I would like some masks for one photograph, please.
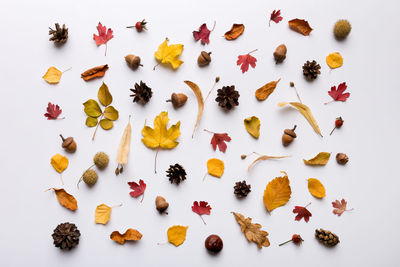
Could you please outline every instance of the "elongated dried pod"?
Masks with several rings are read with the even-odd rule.
[[[131,138],[131,132],[132,132],[130,120],[131,116],[129,116],[129,120],[127,126],[126,126],[123,134],[118,148],[117,161],[118,165],[115,171],[115,174],[118,175],[118,174],[123,172],[123,165],[127,164],[128,162],[128,158],[130,150]]]
[[[195,131],[201,118],[204,108],[204,102],[201,90],[200,89],[197,84],[194,83],[190,81],[184,81],[193,91],[196,96],[198,103],[198,113],[196,123],[192,134],[192,138],[193,138]]]

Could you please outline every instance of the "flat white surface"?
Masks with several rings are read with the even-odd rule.
[[[1,165],[0,198],[2,209],[0,228],[0,266],[294,266],[398,266],[399,213],[398,174],[399,93],[398,86],[399,37],[398,2],[392,1],[156,1],[2,1],[0,5],[1,97],[0,107],[2,124],[0,158]],[[168,111],[172,124],[181,121],[180,145],[173,150],[159,152],[157,175],[153,171],[154,152],[141,143],[141,130],[147,118],[148,125],[162,111]],[[99,129],[95,142],[90,141],[94,129],[86,127],[82,102],[95,97],[102,81],[106,82],[114,98],[113,105],[120,111],[120,118],[110,132]],[[205,111],[194,139],[191,135],[197,112],[197,101],[183,80],[195,81],[206,95],[217,75],[221,77],[218,87],[234,84],[240,92],[240,106],[229,113],[224,113],[215,103],[216,89],[207,101]],[[63,174],[66,189],[78,199],[79,210],[72,212],[60,206],[54,193],[43,191],[50,187],[61,187],[59,176],[50,166],[50,157],[56,153],[65,154],[60,146],[59,133],[75,137],[78,143],[78,152],[68,156],[71,164]],[[290,202],[268,214],[262,203],[263,190],[270,180],[279,175],[281,170],[287,171],[293,192]],[[252,218],[270,233],[271,246],[260,250],[246,240],[230,211],[236,211]],[[183,43],[185,47],[181,58],[185,63],[176,71],[160,66],[153,72],[154,52],[166,36],[173,43]],[[53,246],[51,233],[58,224],[66,221],[76,223],[82,234],[79,246],[66,254]],[[116,177],[114,172],[117,147],[129,114],[133,116],[132,151],[123,175]],[[77,191],[76,182],[99,150],[110,154],[110,166],[99,174],[99,181],[91,190],[83,184]],[[295,82],[303,101],[310,106],[324,134],[321,139],[298,112],[289,108],[277,108],[277,102],[297,100],[289,81]],[[153,98],[145,107],[132,103],[129,89],[141,79],[153,88]],[[63,47],[57,49],[48,39],[47,28],[56,22],[65,23],[71,36]],[[119,245],[108,238],[113,230],[125,231],[129,227],[137,229],[144,234],[141,242]],[[167,241],[166,230],[174,224],[189,225],[186,242],[177,248],[170,244],[156,245]],[[292,155],[287,159],[259,163],[249,174],[246,169],[252,159],[241,160],[239,156],[252,151],[272,155]],[[327,249],[318,243],[313,236],[315,228],[331,229],[339,235],[341,242],[335,249]],[[104,46],[96,47],[92,37],[99,21],[114,30],[114,38],[108,43],[108,55],[104,56]],[[218,132],[228,132],[232,139],[225,154],[218,151],[214,152],[209,144],[211,137],[203,128]],[[188,179],[179,186],[171,185],[165,175],[165,170],[173,163],[181,163],[188,171]],[[346,103],[322,104],[330,99],[326,91],[345,80],[351,95]],[[226,171],[221,179],[209,177],[203,182],[207,158],[216,157],[225,161]],[[345,42],[335,41],[332,32],[333,23],[342,17],[351,20],[353,30]],[[101,202],[110,205],[124,204],[113,210],[111,220],[106,226],[94,224],[94,210]],[[192,33],[205,21],[211,29],[214,19],[218,22],[207,47],[193,41]],[[322,74],[310,84],[303,79],[301,68],[304,62],[313,59],[322,65]],[[224,242],[224,250],[217,256],[210,256],[204,248],[204,238],[213,233],[220,235]],[[265,83],[278,78],[282,79],[274,93],[265,102],[257,102],[253,92]],[[308,38],[290,30],[286,21],[297,17],[307,19],[314,29]],[[327,190],[327,197],[318,201],[308,193],[306,179],[310,177],[320,178]],[[333,152],[332,158],[326,167],[312,168],[303,165],[302,159],[311,157],[321,151]],[[256,68],[242,74],[236,63],[237,56],[258,48],[253,55],[258,59]],[[85,69],[108,63],[110,67],[103,79],[85,82],[79,76]],[[254,114],[261,119],[261,137],[255,141],[243,127],[243,119]],[[129,196],[128,181],[137,181],[141,178],[148,184],[143,203]],[[49,85],[41,77],[51,65],[63,70],[72,67],[62,78],[58,85]],[[48,101],[61,105],[66,120],[48,121],[43,117]],[[213,208],[210,216],[204,216],[207,225],[190,209],[194,200],[207,200]],[[234,182],[245,179],[252,185],[252,191],[245,200],[238,201],[233,193]],[[165,101],[172,92],[183,92],[189,96],[188,104],[176,111]],[[233,23],[244,23],[247,29],[239,39],[229,42],[221,37]],[[294,221],[293,207],[313,202],[309,208],[313,215],[308,223]],[[331,202],[344,197],[355,210],[338,217],[332,214]],[[283,130],[297,124],[298,137],[291,146],[283,149],[280,139]],[[344,67],[330,71],[324,57],[336,50],[344,56]],[[144,67],[133,73],[126,65],[123,57],[130,52],[141,56]],[[283,42],[288,48],[287,58],[282,65],[275,65],[272,56],[274,48]],[[154,198],[162,194],[170,204],[169,215],[160,216],[154,208]],[[212,51],[212,62],[209,67],[200,69],[195,62],[201,50]],[[279,243],[289,239],[293,233],[300,233],[306,241],[300,247],[290,244],[278,248]],[[124,28],[143,18],[149,21],[148,31],[138,34],[135,30]],[[284,20],[268,27],[269,14],[275,9],[281,9]],[[338,151],[347,153],[351,161],[344,167],[336,164],[334,157]],[[344,126],[329,137],[336,116],[344,117]]]

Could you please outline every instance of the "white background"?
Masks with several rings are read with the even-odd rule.
[[[0,199],[2,207],[0,234],[0,265],[5,266],[255,266],[321,266],[394,266],[398,264],[399,213],[398,174],[399,93],[398,86],[399,37],[398,5],[396,1],[208,1],[41,1],[4,1],[0,4],[1,60],[1,159]],[[141,130],[146,119],[149,125],[161,111],[168,111],[172,124],[181,121],[180,145],[173,150],[159,152],[157,175],[153,171],[154,152],[141,143]],[[82,103],[96,96],[102,81],[106,82],[114,98],[113,105],[120,111],[120,118],[110,132],[99,129],[94,143],[90,140],[94,129],[86,127]],[[221,77],[218,87],[234,84],[240,93],[240,105],[231,112],[224,113],[215,103],[216,89],[207,102],[204,113],[194,139],[191,135],[197,113],[197,103],[193,93],[182,81],[195,81],[206,95],[217,75]],[[75,213],[60,206],[54,193],[43,191],[48,188],[61,186],[59,176],[50,165],[50,157],[56,153],[66,154],[60,147],[59,133],[76,138],[78,145],[77,153],[68,156],[71,164],[63,174],[66,189],[77,198],[79,207]],[[268,214],[261,201],[267,183],[283,170],[288,172],[293,195],[288,203]],[[255,244],[247,242],[230,211],[236,211],[252,218],[270,233],[271,246],[258,251]],[[154,72],[152,68],[156,63],[153,54],[166,36],[172,42],[186,45],[181,58],[185,63],[176,71],[160,66]],[[82,234],[78,248],[66,253],[53,246],[51,234],[58,224],[66,221],[76,223]],[[110,154],[110,166],[99,174],[99,181],[92,189],[84,185],[78,190],[75,185],[83,171],[92,164],[92,157],[98,150]],[[115,176],[117,146],[130,113],[133,117],[132,151],[123,175]],[[312,110],[324,134],[324,138],[319,137],[301,115],[293,109],[276,107],[279,101],[296,101],[295,91],[289,85],[290,80],[295,83],[303,100]],[[153,89],[153,99],[144,107],[132,102],[129,89],[142,79]],[[48,27],[56,22],[65,23],[69,29],[69,40],[63,47],[58,48],[48,41]],[[128,228],[138,229],[143,235],[143,240],[122,246],[108,239],[113,230],[124,231]],[[156,245],[167,241],[166,230],[176,224],[189,226],[185,243],[177,248],[170,244]],[[321,227],[339,234],[341,243],[333,249],[326,249],[314,239],[314,230]],[[108,43],[108,55],[104,56],[104,46],[97,47],[92,39],[99,21],[114,30],[114,38]],[[203,128],[217,132],[228,132],[232,138],[226,153],[214,152],[209,144],[211,137]],[[239,156],[253,151],[270,155],[292,155],[287,159],[259,163],[249,174],[247,168],[253,158],[241,160]],[[330,87],[346,81],[351,95],[347,102],[324,105],[330,98],[327,93]],[[173,163],[181,163],[188,172],[187,180],[178,186],[170,185],[164,171]],[[203,182],[207,158],[216,157],[224,160],[226,169],[221,179],[209,177]],[[105,226],[94,224],[94,209],[102,203],[112,206],[123,202],[123,207],[113,209],[110,222]],[[335,41],[332,32],[334,22],[341,18],[349,19],[354,29],[345,42]],[[321,64],[322,73],[315,82],[308,83],[303,77],[301,67],[305,61],[314,59]],[[193,40],[192,33],[205,21],[210,29],[214,20],[218,22],[207,47]],[[217,256],[209,255],[204,247],[204,238],[213,233],[220,235],[224,242],[224,250]],[[322,201],[314,198],[308,193],[306,180],[309,176],[320,179],[327,189],[327,195]],[[265,102],[257,102],[253,92],[264,84],[278,78],[282,79],[274,93]],[[253,55],[258,59],[256,68],[242,74],[236,63],[237,56],[258,48]],[[301,159],[312,157],[321,151],[333,152],[328,166],[318,168],[305,167]],[[287,20],[304,17],[314,29],[308,38],[288,29]],[[103,79],[84,82],[79,74],[89,68],[108,63],[110,67]],[[261,119],[261,137],[255,141],[243,127],[243,119],[254,114]],[[58,85],[49,85],[41,78],[50,65],[62,70],[72,67],[62,78]],[[130,197],[127,182],[142,179],[147,183],[144,202]],[[207,225],[190,209],[194,200],[207,200],[213,208],[210,216],[204,216]],[[252,192],[242,201],[236,200],[232,188],[235,182],[244,179],[252,185]],[[60,105],[66,120],[47,121],[43,115],[49,101]],[[303,206],[312,201],[309,209],[313,215],[308,223],[294,221],[292,210],[295,205]],[[166,101],[172,92],[182,92],[190,96],[184,108],[175,111]],[[298,124],[298,137],[288,149],[283,147],[280,140],[283,129],[291,127]],[[237,40],[229,42],[221,37],[234,23],[245,23],[246,31]],[[325,62],[325,57],[336,50],[344,56],[344,66],[331,72]],[[338,217],[332,214],[331,202],[344,197],[353,210]],[[124,56],[131,53],[141,56],[144,67],[134,72],[125,65]],[[272,53],[281,42],[288,46],[287,58],[282,65],[275,65]],[[170,204],[169,215],[159,215],[153,202],[157,195],[163,195]],[[200,69],[195,62],[201,50],[212,51],[212,63],[208,67]],[[292,244],[278,248],[279,243],[289,239],[293,233],[300,233],[305,241],[299,248]],[[144,18],[149,22],[147,32],[139,33],[126,27]],[[275,9],[281,9],[284,20],[268,27],[269,14]],[[346,166],[337,165],[334,158],[337,152],[346,152],[351,160]],[[336,116],[344,117],[344,126],[329,137]]]

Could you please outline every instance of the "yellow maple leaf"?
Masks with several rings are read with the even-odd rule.
[[[168,241],[176,246],[178,246],[182,244],[185,240],[188,227],[189,226],[185,226],[175,225],[171,227],[167,230]]]
[[[103,204],[96,206],[95,215],[95,223],[100,224],[107,224],[108,220],[109,221],[111,214],[112,208],[104,204]]]
[[[264,204],[267,209],[268,212],[270,212],[276,208],[284,205],[289,201],[291,194],[291,189],[289,184],[289,180],[287,175],[286,172],[281,172],[285,175],[282,177],[277,177],[273,179],[273,180],[269,182],[264,192],[263,201]]]
[[[158,50],[156,51],[154,55],[155,57],[159,62],[154,68],[160,63],[167,64],[169,63],[172,67],[173,69],[177,69],[183,62],[178,58],[182,53],[184,45],[180,44],[174,44],[168,45],[168,39],[167,37],[163,43],[159,45]]]
[[[224,162],[221,160],[216,158],[212,158],[207,161],[207,169],[209,174],[216,177],[220,178],[222,175],[224,171]]]
[[[154,129],[148,126],[144,126],[142,130],[142,134],[144,138],[142,138],[143,144],[149,148],[157,149],[156,158],[160,148],[163,149],[171,149],[177,146],[179,143],[175,141],[180,135],[180,121],[174,125],[167,129],[167,125],[169,120],[167,112],[164,111],[154,118]],[[156,172],[156,159],[155,160],[155,174]]]
[[[62,73],[61,71],[54,67],[50,67],[47,71],[46,73],[43,77],[44,80],[50,84],[55,84],[59,83],[60,79],[61,79]]]
[[[308,189],[311,194],[315,197],[318,198],[322,198],[326,196],[325,189],[322,183],[317,179],[313,178],[309,178],[308,181]]]
[[[232,212],[239,225],[241,226],[241,230],[245,235],[246,239],[250,242],[252,242],[256,243],[259,249],[270,246],[270,243],[268,237],[267,239],[268,233],[268,232],[259,229],[263,226],[257,223],[252,223],[252,218],[248,217],[249,218],[245,218],[242,214],[234,212]]]

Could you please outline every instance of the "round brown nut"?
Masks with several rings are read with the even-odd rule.
[[[165,101],[168,102],[172,102],[174,108],[179,108],[183,106],[186,102],[187,100],[187,96],[185,94],[181,93],[172,93],[171,98]]]
[[[349,160],[348,156],[344,153],[337,153],[336,158],[338,164],[345,165]]]
[[[282,44],[278,46],[273,54],[274,58],[277,64],[283,62],[286,57],[287,49],[285,45],[283,44]]]
[[[125,55],[125,59],[128,65],[134,70],[135,70],[140,66],[144,66],[139,62],[141,62],[141,58],[138,56],[131,54],[126,56]]]
[[[199,56],[197,61],[199,66],[202,67],[207,66],[211,61],[211,56],[210,58],[211,52],[202,51]]]
[[[157,196],[155,201],[156,207],[157,210],[161,213],[162,213],[169,207],[169,203],[165,200],[165,198],[161,196]]]
[[[222,250],[223,246],[223,242],[221,238],[217,235],[213,234],[209,236],[208,236],[206,240],[205,241],[205,246],[207,250],[214,253],[218,253]]]

